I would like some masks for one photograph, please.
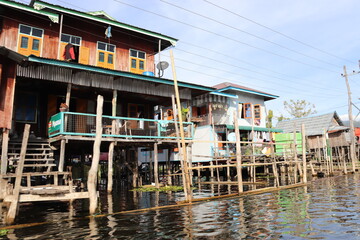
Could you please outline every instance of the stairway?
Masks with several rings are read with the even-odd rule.
[[[48,142],[43,140],[36,140],[36,141],[29,139],[24,165],[24,173],[29,172],[44,172],[48,173],[56,169],[56,167],[53,150],[51,148]],[[19,158],[20,154],[21,146],[22,143],[17,141],[10,141],[8,148],[8,159],[9,163],[8,166],[12,167],[16,167],[16,163]]]

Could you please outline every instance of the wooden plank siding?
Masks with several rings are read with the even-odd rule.
[[[89,20],[85,21],[77,18],[65,15],[63,22],[63,33],[77,36],[82,38],[81,46],[89,48],[89,65],[97,66],[97,42],[99,41],[112,44],[116,46],[115,63],[115,70],[130,71],[130,66],[129,49],[134,49],[146,52],[146,62],[145,71],[150,71],[155,72],[154,55],[158,49],[153,49],[154,43],[141,36],[136,33],[129,33],[124,30],[112,28],[112,38],[106,39],[104,34],[107,26],[93,22]],[[3,18],[3,25],[0,34],[0,45],[4,46],[14,51],[18,51],[18,33],[19,23],[33,27],[39,28],[44,30],[43,40],[41,46],[41,53],[40,57],[57,59],[59,44],[59,31],[60,25],[52,22],[47,17],[30,15],[13,9],[7,9]]]

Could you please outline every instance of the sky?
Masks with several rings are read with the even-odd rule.
[[[304,100],[314,105],[318,115],[335,111],[346,121],[348,111],[348,93],[343,75],[345,65],[348,73],[354,73],[349,79],[354,106],[352,115],[357,116],[360,108],[360,76],[359,72],[360,48],[360,31],[357,25],[360,21],[360,0],[274,0],[270,1],[260,0],[117,0],[86,1],[74,0],[45,0],[51,3],[83,11],[95,11],[102,10],[119,21],[167,35],[180,40],[173,49],[178,80],[210,86],[223,82],[230,82],[279,96],[276,100],[266,101],[266,109],[274,111],[275,116],[289,116],[284,109],[283,101]],[[160,60],[170,62],[169,51],[163,51]],[[171,67],[165,73],[164,77],[172,79]],[[31,1],[21,0],[24,4]]]

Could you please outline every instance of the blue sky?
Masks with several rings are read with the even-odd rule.
[[[72,0],[48,0],[48,2],[83,11],[103,10],[119,21],[134,25],[177,38],[179,42],[174,49],[175,62],[178,80],[211,86],[223,82],[231,82],[280,96],[277,100],[268,101],[266,107],[275,111],[275,115],[286,114],[283,107],[283,101],[303,99],[315,105],[318,114],[336,111],[342,116],[347,115],[347,92],[344,79],[341,75],[345,64],[349,72],[359,71],[360,47],[360,32],[357,25],[360,21],[360,1],[356,0],[271,0],[244,0],[240,1],[230,0],[118,0],[87,1]],[[360,74],[349,77],[353,100],[360,108]],[[161,54],[162,60],[169,61],[169,51]],[[170,67],[164,77],[172,78]],[[356,116],[358,111],[355,107],[353,111]]]

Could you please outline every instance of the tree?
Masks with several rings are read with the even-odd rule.
[[[268,128],[272,128],[272,122],[273,116],[274,118],[273,111],[271,110],[269,110],[266,120],[266,127]]]
[[[310,103],[305,100],[290,100],[289,102],[285,101],[284,102],[284,107],[287,112],[292,116],[296,118],[300,118],[308,116],[316,113],[315,106],[315,105]]]
[[[281,114],[281,115],[277,117],[277,121],[280,122],[285,120],[289,120],[291,119],[284,116]]]

